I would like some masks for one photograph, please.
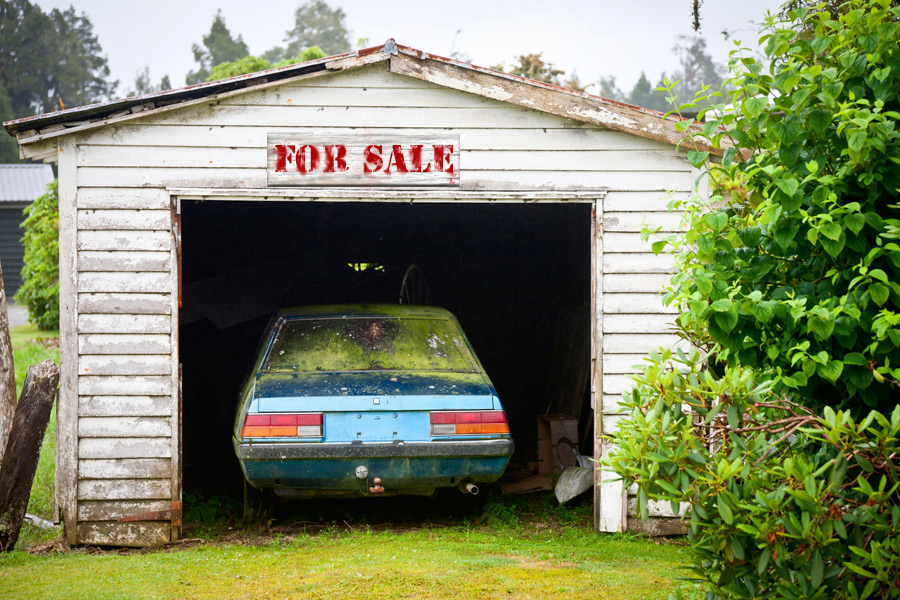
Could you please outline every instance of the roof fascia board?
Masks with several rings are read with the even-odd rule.
[[[18,132],[16,135],[20,148],[33,143],[91,130],[107,125],[116,124],[138,118],[161,114],[191,106],[206,104],[252,92],[303,80],[311,79],[354,68],[389,60],[390,56],[381,52],[358,56],[344,57],[325,63],[325,70],[302,74],[269,82],[263,82],[239,89],[167,105],[156,108],[129,112],[69,127],[65,127],[51,131],[29,130]]]
[[[674,125],[680,121],[670,118],[663,118],[662,114],[597,97],[485,69],[475,68],[465,63],[428,56],[420,57],[417,52],[401,47],[401,53],[391,59],[390,70],[394,73],[423,80],[435,84],[586,123],[679,146],[683,150],[698,149],[721,155],[728,147],[714,148],[703,138],[691,138],[691,133],[700,132],[700,127],[695,125],[682,132]]]
[[[20,143],[19,148],[19,155],[21,159],[41,160],[45,162],[55,162],[58,158],[58,145],[56,139],[38,141],[32,144],[26,145]]]

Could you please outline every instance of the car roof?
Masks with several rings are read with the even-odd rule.
[[[289,319],[313,317],[326,318],[358,317],[417,318],[448,319],[455,320],[454,316],[447,310],[439,307],[427,306],[383,304],[336,304],[334,305],[307,306],[284,308],[277,312],[277,316]]]

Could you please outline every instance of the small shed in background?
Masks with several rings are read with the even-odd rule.
[[[20,227],[25,218],[22,211],[34,200],[46,192],[46,187],[54,178],[52,167],[47,164],[0,164],[0,266],[2,264],[4,289],[7,296],[11,298],[21,285],[21,273],[23,265],[24,250],[21,240],[24,232]]]
[[[242,367],[271,311],[289,305],[382,301],[397,298],[398,286],[381,286],[413,262],[422,267],[436,303],[456,313],[504,401],[519,450],[536,448],[538,416],[564,408],[578,414],[583,453],[600,457],[610,450],[602,435],[615,427],[620,395],[630,385],[628,376],[647,350],[679,342],[658,296],[672,269],[670,257],[654,255],[639,233],[644,222],[670,233],[680,228],[680,217],[666,211],[667,194],[687,195],[700,175],[675,146],[685,134],[659,113],[425,53],[390,41],[386,45],[236,78],[6,122],[27,157],[58,162],[60,182],[61,376],[58,413],[57,498],[69,542],[145,546],[179,538],[182,493],[203,481],[240,477],[228,438]],[[440,140],[443,178],[426,177],[422,168],[409,179],[352,177],[300,176],[315,168],[307,146],[347,139],[348,156],[370,146]],[[595,526],[600,531],[621,531],[629,526],[627,494],[611,475],[596,469]],[[369,263],[385,267],[376,273],[359,269]]]

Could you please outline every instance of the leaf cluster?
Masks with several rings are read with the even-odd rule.
[[[858,421],[848,412],[825,407],[821,418],[784,398],[772,398],[770,382],[760,381],[752,369],[736,368],[719,377],[706,368],[705,357],[695,350],[690,354],[668,351],[653,355],[637,382],[639,387],[625,395],[625,406],[631,413],[612,437],[618,448],[610,460],[611,467],[638,486],[638,513],[647,519],[651,502],[670,502],[675,513],[687,511],[694,578],[705,583],[716,598],[900,598],[900,419],[900,405],[887,417],[874,411]]]
[[[888,0],[851,0],[835,11],[804,6],[767,20],[761,40],[767,57],[765,65],[740,50],[733,51],[725,94],[706,91],[681,109],[698,108],[715,98],[725,98],[678,126],[725,152],[720,163],[710,163],[710,153],[695,146],[686,153],[692,165],[709,174],[721,193],[708,200],[671,203],[685,214],[686,233],[653,243],[655,253],[670,248],[676,254],[676,270],[665,300],[680,309],[679,330],[695,349],[688,353],[665,350],[653,353],[623,405],[629,414],[612,437],[617,448],[607,463],[629,483],[637,483],[638,514],[646,519],[651,502],[667,502],[688,521],[693,571],[715,598],[900,598],[900,309],[900,132],[900,9]]]
[[[900,9],[883,0],[851,3],[837,21],[826,11],[795,10],[788,21],[769,20],[761,40],[770,61],[768,68],[739,50],[732,53],[729,101],[702,112],[709,118],[698,135],[727,150],[720,165],[710,165],[725,180],[741,179],[748,195],[713,198],[713,207],[699,201],[685,206],[689,231],[685,237],[669,240],[678,254],[678,272],[667,300],[684,310],[679,322],[695,339],[710,339],[717,346],[716,360],[726,365],[745,365],[769,374],[777,392],[790,391],[808,405],[890,410],[900,398],[900,154]],[[698,168],[708,164],[709,153],[693,150],[687,156]],[[815,32],[811,38],[798,37],[794,31],[807,27]]]
[[[236,61],[222,63],[215,66],[206,81],[211,81],[260,71],[305,62],[327,56],[317,45],[304,50],[297,56],[280,61],[274,64],[265,58],[248,55]]]
[[[22,241],[25,249],[22,276],[22,284],[15,296],[17,302],[26,306],[29,314],[29,320],[43,330],[58,329],[60,312],[59,303],[59,258],[58,179],[47,185],[47,191],[24,210],[26,217],[22,225],[25,231]]]

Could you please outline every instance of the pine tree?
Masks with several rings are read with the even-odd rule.
[[[233,38],[219,10],[214,18],[209,34],[203,36],[203,47],[195,43],[192,47],[195,60],[199,65],[198,70],[189,72],[186,78],[186,83],[192,85],[206,81],[210,75],[212,68],[221,63],[236,61],[248,55],[249,51],[241,36]]]

